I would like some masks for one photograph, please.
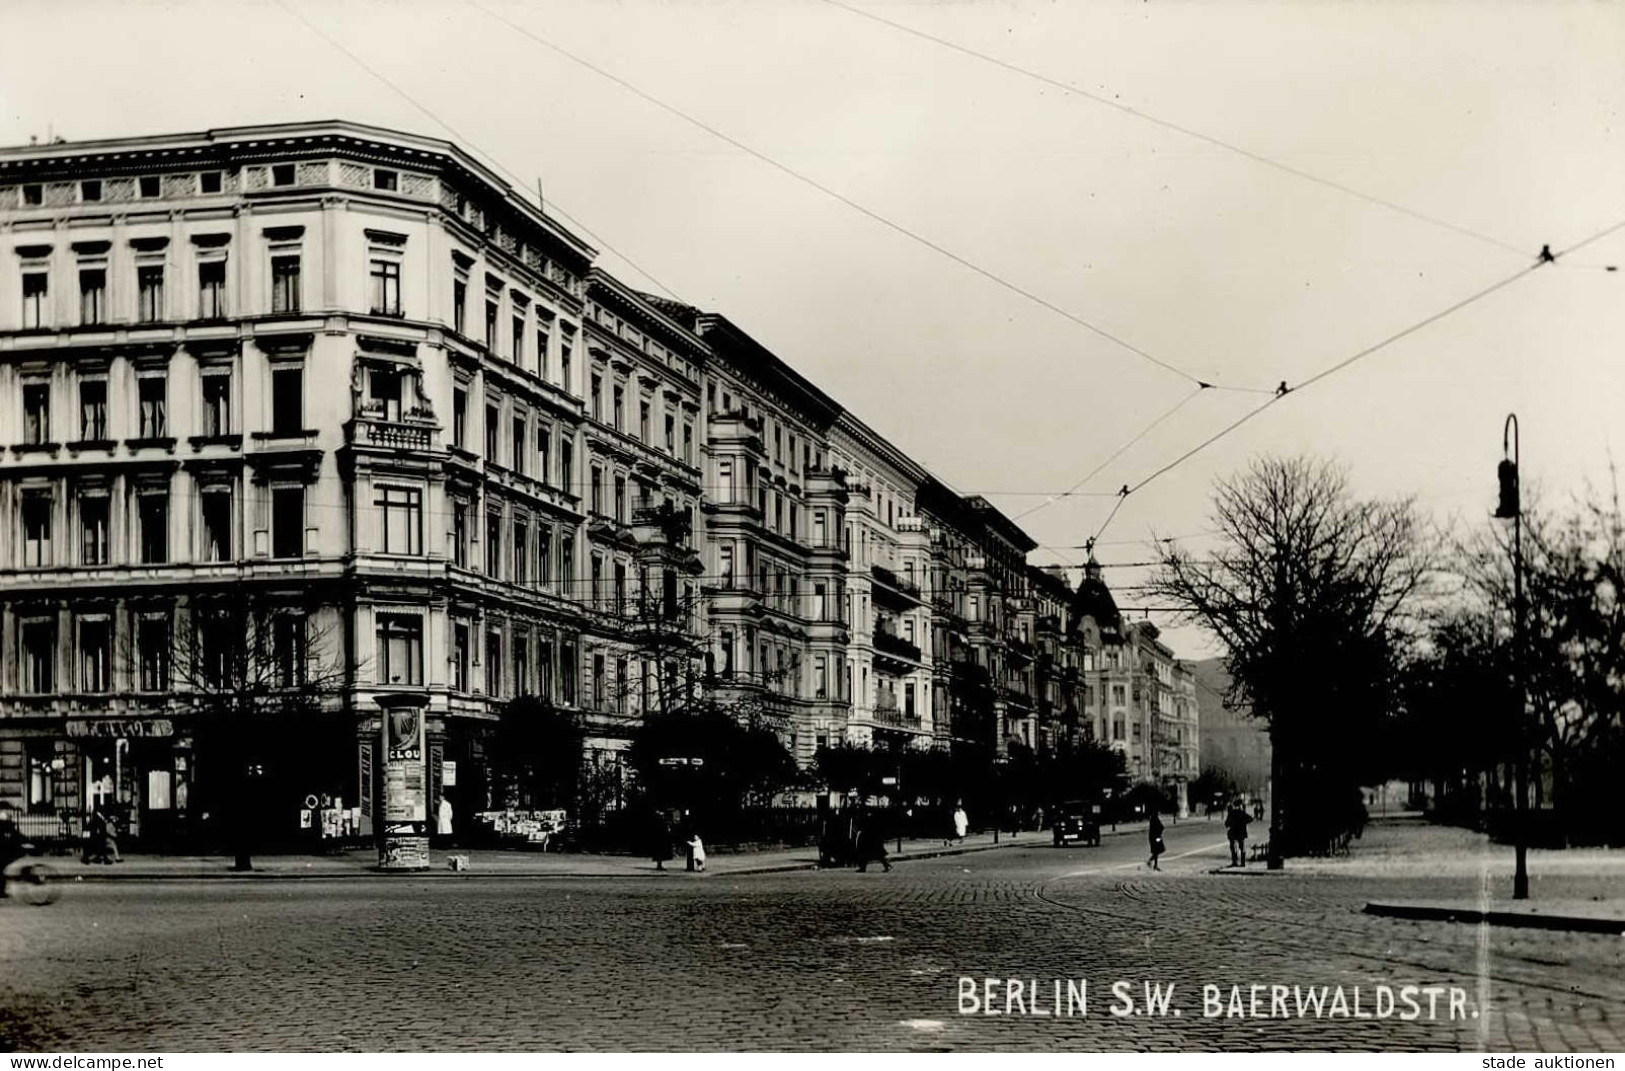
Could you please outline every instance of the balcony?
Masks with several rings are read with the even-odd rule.
[[[434,451],[435,435],[439,427],[434,420],[407,418],[391,420],[378,416],[359,416],[347,424],[347,438],[352,445],[367,446],[382,449],[409,451]]]
[[[921,721],[919,714],[909,714],[900,709],[894,697],[882,693],[870,715],[870,719],[874,724],[897,728],[919,728]]]
[[[877,625],[873,633],[873,644],[877,653],[890,655],[917,663],[921,660],[921,650],[917,645],[903,638],[882,629]]]
[[[877,601],[899,606],[909,607],[923,604],[919,588],[912,582],[903,580],[890,570],[880,565],[871,566],[873,585],[872,592]]]

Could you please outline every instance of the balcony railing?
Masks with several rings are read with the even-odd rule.
[[[873,643],[876,650],[914,661],[921,661],[921,650],[916,644],[877,627],[873,634]]]
[[[428,421],[402,420],[397,421],[363,416],[352,420],[350,424],[350,439],[352,443],[382,448],[421,451],[433,450],[437,424]]]

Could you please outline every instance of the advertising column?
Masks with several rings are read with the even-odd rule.
[[[429,699],[425,693],[390,693],[378,695],[376,701],[382,709],[381,798],[379,821],[379,869],[389,871],[415,871],[429,868],[429,838],[424,713]]]

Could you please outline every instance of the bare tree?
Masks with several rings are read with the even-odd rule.
[[[349,677],[340,642],[336,609],[234,590],[231,594],[194,596],[177,607],[178,614],[138,620],[136,632],[124,653],[134,673],[169,690],[169,707],[191,726],[205,800],[226,811],[238,870],[251,870],[255,834],[263,816],[255,812],[255,786],[263,781],[269,756],[293,743],[313,754],[321,745],[320,729],[347,727],[342,703]]]
[[[1233,705],[1246,707],[1269,725],[1274,761],[1269,865],[1278,867],[1284,854],[1318,850],[1359,824],[1356,787],[1390,701],[1401,651],[1417,624],[1414,614],[1431,573],[1432,546],[1410,500],[1356,500],[1342,471],[1328,463],[1305,458],[1264,458],[1216,486],[1211,517],[1222,542],[1198,556],[1171,542],[1161,546],[1161,569],[1148,589],[1212,631],[1225,647]]]

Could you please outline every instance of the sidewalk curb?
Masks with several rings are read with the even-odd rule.
[[[1611,919],[1594,916],[1525,913],[1423,904],[1374,901],[1365,904],[1364,913],[1376,916],[1415,920],[1479,923],[1508,927],[1618,935],[1625,935],[1625,919]]]

